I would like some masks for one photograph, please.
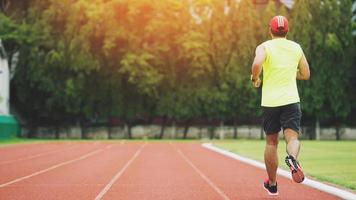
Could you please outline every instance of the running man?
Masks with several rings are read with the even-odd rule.
[[[300,143],[298,139],[300,131],[301,112],[300,105],[300,100],[297,87],[296,79],[301,80],[308,80],[310,76],[310,72],[308,63],[300,45],[286,38],[288,31],[288,20],[282,16],[276,16],[271,19],[269,26],[272,39],[260,44],[256,49],[256,54],[252,66],[252,73],[251,77],[252,85],[257,88],[261,86],[260,74],[263,68],[262,103],[261,103],[263,114],[263,126],[266,137],[266,143],[264,157],[268,178],[264,183],[264,187],[267,191],[269,195],[278,195],[276,176],[276,172],[278,167],[278,157],[277,153],[278,139],[278,134],[282,128],[287,147],[286,149],[288,156],[284,159],[291,170],[292,176],[294,181],[299,183],[304,180],[304,174],[297,160],[300,147]]]

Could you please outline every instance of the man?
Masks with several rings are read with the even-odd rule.
[[[276,176],[278,165],[277,144],[278,146],[278,134],[282,128],[287,147],[286,150],[288,155],[285,160],[291,170],[292,176],[294,181],[299,183],[304,180],[304,174],[297,160],[300,147],[298,136],[300,132],[300,122],[301,118],[300,101],[296,83],[296,79],[301,80],[308,80],[310,76],[310,72],[308,63],[300,45],[292,41],[285,39],[288,32],[288,20],[282,16],[274,16],[270,22],[270,32],[272,39],[261,44],[256,48],[256,54],[252,66],[252,72],[251,79],[253,86],[257,88],[261,85],[260,74],[263,68],[262,104],[263,116],[263,125],[266,136],[266,144],[264,156],[268,179],[264,183],[264,187],[267,191],[269,195],[278,195]]]

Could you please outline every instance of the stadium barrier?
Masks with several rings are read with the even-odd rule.
[[[27,127],[22,128],[21,137],[28,137],[31,131],[36,133],[32,133],[32,137],[41,138],[55,138],[57,137],[62,139],[69,138],[83,138],[83,131],[80,126],[75,126],[71,127],[63,127],[59,128],[51,127],[39,127],[34,130]],[[213,133],[213,138],[217,139],[221,138],[228,139],[233,138],[234,134],[234,127],[230,126],[219,127],[219,126],[214,127],[208,126],[191,126],[187,135],[187,138],[194,139],[210,139]],[[109,128],[105,126],[90,126],[85,128],[85,139],[119,139],[128,138],[128,131],[126,126],[116,126]],[[339,132],[339,140],[356,140],[356,128],[348,127],[343,127],[338,129],[335,127],[325,127],[320,129],[320,140],[336,140],[337,129]],[[132,138],[158,138],[162,127],[158,125],[138,125],[131,128]],[[241,126],[237,126],[237,138],[256,139],[260,139],[264,136],[260,125],[243,125]],[[166,126],[163,138],[166,139],[178,139],[183,138],[184,132],[184,126]],[[302,127],[301,139],[315,139],[314,127]],[[279,137],[284,137],[281,133]]]

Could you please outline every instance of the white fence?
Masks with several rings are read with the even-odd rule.
[[[226,139],[233,138],[234,134],[234,128],[230,126],[218,127],[211,128],[206,126],[201,127],[191,126],[187,135],[187,138],[196,139],[206,139],[211,137],[211,133],[214,132],[214,138],[219,138]],[[42,127],[31,131],[35,132],[34,136],[40,138],[55,138],[56,134],[61,138],[81,138],[82,134],[82,131],[80,127],[76,126],[76,127],[61,128],[57,130],[53,128]],[[131,128],[132,138],[158,138],[161,130],[161,127],[157,125],[148,125],[144,126],[135,126]],[[260,126],[256,125],[254,126],[237,126],[237,137],[241,138],[258,139],[264,136]],[[85,129],[85,134],[86,138],[95,139],[109,139],[109,131],[108,127],[89,127]],[[176,139],[183,138],[184,127],[172,127],[167,126],[165,130],[163,139]],[[340,140],[356,140],[356,128],[345,127],[339,129]],[[335,140],[336,138],[337,129],[333,127],[328,128],[320,128],[320,140]],[[112,127],[111,129],[110,138],[117,139],[127,138],[128,134],[127,127]],[[309,139],[311,134],[313,134],[314,129],[309,127],[303,127],[303,131],[301,135],[301,139]],[[22,137],[28,137],[30,133],[30,129],[22,128]],[[280,138],[284,135],[280,133]]]

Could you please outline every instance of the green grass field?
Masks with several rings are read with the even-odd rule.
[[[1,139],[0,142],[0,146],[4,146],[18,144],[31,143],[36,142],[40,142],[45,140],[35,139],[27,139],[17,138],[13,138],[11,139]]]
[[[56,142],[82,142],[93,141],[97,141],[99,140],[94,140],[76,139],[38,139],[20,138],[14,138],[10,139],[6,139],[0,140],[0,147],[3,147],[13,145],[22,144],[35,143],[39,143]],[[101,140],[104,141],[108,141],[106,142],[114,141],[116,140]]]
[[[356,191],[356,141],[301,141],[301,150],[299,155],[299,159],[302,166],[307,175],[323,182],[328,182]],[[256,160],[263,161],[263,155],[265,142],[260,140],[228,140],[224,141],[218,141],[214,142],[214,145],[236,153],[243,156],[251,158]],[[284,159],[286,155],[285,150],[285,142],[281,140],[278,147],[279,161],[280,168],[287,168],[284,162]]]

